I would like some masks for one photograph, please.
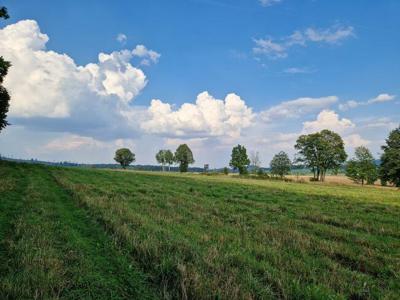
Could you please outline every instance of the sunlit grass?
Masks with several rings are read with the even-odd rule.
[[[0,282],[10,295],[18,295],[18,286],[24,286],[24,292],[39,289],[43,296],[66,298],[78,296],[110,299],[108,291],[114,290],[113,298],[133,299],[138,293],[150,297],[174,298],[269,299],[397,299],[400,292],[400,195],[398,190],[338,185],[319,185],[248,179],[229,176],[212,176],[142,172],[123,172],[81,169],[54,168],[5,164],[7,182],[8,212],[13,208],[17,218],[6,217],[7,222],[0,222],[9,242],[2,246],[8,258],[8,275],[0,276]],[[67,264],[63,258],[69,250],[73,253]],[[40,263],[24,259],[29,256],[40,258]],[[18,206],[19,202],[30,205],[27,211]],[[19,269],[18,276],[11,272],[13,268]],[[51,279],[35,276],[43,273]],[[88,287],[92,294],[84,293]]]

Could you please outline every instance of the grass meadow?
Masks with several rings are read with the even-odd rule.
[[[0,162],[0,299],[350,299],[400,299],[400,192],[395,189],[332,184],[325,185],[236,178],[231,176],[212,176],[169,174],[142,172],[62,168],[4,162]]]

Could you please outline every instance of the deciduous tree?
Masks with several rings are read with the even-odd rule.
[[[0,131],[5,128],[8,124],[7,120],[6,120],[9,107],[10,96],[3,84],[4,77],[7,75],[9,67],[11,66],[11,63],[7,61],[1,56],[0,57]],[[1,6],[0,11],[0,18],[4,18],[5,19],[9,18],[9,16],[6,8]]]
[[[382,182],[384,185],[387,181],[391,183],[400,188],[400,126],[398,128],[390,132],[389,136],[386,140],[386,145],[382,146],[383,152],[381,158],[381,165],[379,170],[379,174]]]
[[[162,165],[162,170],[165,171],[165,165],[169,164],[169,170],[170,172],[170,167],[174,162],[174,157],[173,153],[169,150],[160,150],[156,155],[156,161]]]
[[[259,152],[257,150],[256,152],[252,151],[250,154],[250,165],[254,173],[258,173],[257,172],[261,165],[261,161],[259,156]]]
[[[121,165],[124,169],[130,164],[135,161],[135,154],[130,151],[129,149],[125,148],[121,148],[116,151],[114,160],[121,164]]]
[[[194,159],[193,154],[190,148],[185,144],[181,144],[177,149],[175,153],[175,161],[179,163],[179,166],[180,172],[187,172],[189,164],[190,164],[194,163]]]
[[[166,162],[165,155],[166,150],[159,150],[159,151],[156,155],[155,157],[157,162],[162,165],[162,171],[165,171],[165,166]]]
[[[341,166],[346,159],[347,155],[344,149],[344,143],[340,135],[332,131],[326,129],[319,132],[306,135],[301,135],[297,140],[295,147],[298,151],[298,155],[297,162],[303,163],[313,171],[315,181],[316,180],[324,181],[327,170],[331,169],[336,170]]]
[[[370,151],[364,146],[360,146],[355,149],[355,158],[351,159],[347,164],[346,169],[346,175],[354,181],[358,183],[360,182],[363,186],[365,182],[368,184],[372,184],[376,181],[378,177],[376,164],[374,159]]]
[[[171,165],[174,164],[175,160],[174,154],[170,150],[166,150],[164,154],[165,156],[165,160],[166,164],[168,164],[169,171],[170,171]]]
[[[271,173],[271,174],[276,175],[282,178],[284,177],[282,176],[289,174],[291,167],[291,162],[288,156],[285,152],[282,151],[275,155],[274,156],[270,163]]]
[[[229,164],[229,165],[235,169],[239,170],[239,173],[242,175],[247,173],[247,168],[250,163],[250,159],[248,157],[247,152],[245,147],[241,145],[238,145],[232,149],[231,160]]]

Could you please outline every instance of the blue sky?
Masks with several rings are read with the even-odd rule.
[[[180,141],[193,146],[197,165],[208,162],[217,167],[226,166],[231,147],[239,142],[245,144],[249,150],[259,151],[266,166],[274,153],[282,149],[294,155],[293,144],[298,134],[310,132],[320,126],[338,130],[344,137],[350,154],[356,145],[365,144],[377,155],[381,144],[389,131],[399,124],[400,66],[399,1],[326,1],[320,0],[298,1],[291,0],[271,1],[248,0],[244,1],[210,0],[161,1],[101,1],[1,1],[8,8],[12,18],[1,23],[4,36],[12,36],[11,32],[29,32],[31,39],[38,32],[48,35],[48,41],[41,40],[41,48],[26,49],[35,61],[41,51],[67,55],[77,67],[66,79],[58,74],[60,57],[55,58],[44,67],[44,72],[57,82],[37,81],[44,90],[54,91],[54,99],[43,99],[44,107],[29,106],[45,96],[36,88],[24,87],[24,77],[17,75],[18,69],[28,70],[18,53],[19,46],[0,45],[0,54],[16,62],[6,85],[15,96],[11,103],[10,120],[14,124],[0,134],[1,153],[18,157],[97,162],[111,162],[113,149],[120,145],[130,146],[137,154],[137,163],[154,163],[154,150],[167,147],[174,149]],[[109,54],[124,50],[138,50],[124,57],[121,68],[119,56],[108,57],[104,67],[98,59],[99,53]],[[205,104],[181,110],[181,105],[194,104],[198,95],[205,91],[209,94],[201,96]],[[94,74],[92,69],[80,70],[90,63],[100,65],[100,73]],[[145,79],[134,73],[124,73],[128,64],[144,74]],[[119,76],[110,78],[111,87],[104,83],[110,71],[115,72],[117,67]],[[227,105],[226,96],[231,93],[238,96]],[[27,70],[27,77],[36,79],[34,71]],[[82,92],[71,95],[66,86]],[[15,25],[24,20],[34,20],[35,24],[30,23]],[[90,73],[91,79],[82,79],[86,71]],[[151,99],[160,99],[160,103],[151,104]],[[94,102],[96,107],[91,113],[89,108]],[[170,104],[170,111],[165,111],[165,104]],[[233,114],[230,107],[239,107]],[[112,110],[112,117],[103,115]],[[281,104],[299,99],[304,99],[293,103]],[[52,112],[48,107],[59,107]],[[6,30],[5,25],[15,26]],[[125,37],[118,41],[117,35]]]

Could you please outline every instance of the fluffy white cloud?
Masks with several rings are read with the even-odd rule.
[[[303,123],[303,133],[313,133],[324,129],[328,129],[334,131],[338,133],[345,133],[347,130],[355,127],[355,124],[351,120],[344,118],[340,119],[338,114],[333,111],[329,110],[322,110],[318,115],[316,121],[307,121]]]
[[[142,58],[141,64],[144,65],[150,65],[150,63],[154,63],[154,64],[158,63],[158,61],[161,55],[155,51],[147,49],[144,45],[137,45],[135,49],[132,50],[132,54],[138,57]]]
[[[264,121],[270,121],[275,119],[290,118],[300,117],[302,115],[314,112],[324,108],[326,108],[338,101],[338,98],[335,96],[329,96],[325,97],[315,98],[306,97],[300,98],[293,100],[283,102],[278,105],[272,107],[260,113],[261,116]]]
[[[371,143],[370,142],[370,141],[363,138],[358,134],[352,134],[344,137],[344,142],[347,147],[355,148],[361,146],[366,146]]]
[[[196,104],[187,103],[183,104],[179,109],[174,111],[170,104],[162,102],[161,100],[152,100],[148,111],[150,120],[143,122],[141,126],[146,132],[174,136],[221,136],[225,135],[239,137],[242,129],[249,127],[252,123],[253,115],[252,111],[240,97],[234,94],[228,94],[224,100],[216,99],[207,92],[203,92],[197,96]]]
[[[376,97],[369,100],[368,101],[369,104],[375,103],[379,103],[391,101],[395,99],[395,95],[390,95],[386,93],[382,93],[384,94],[380,94]]]
[[[391,101],[395,99],[396,97],[395,95],[391,95],[386,93],[382,93],[377,96],[376,97],[363,102],[362,101],[358,101],[352,100],[346,102],[339,105],[339,109],[344,111],[347,110],[355,108],[360,106],[364,106],[377,103],[382,103]]]
[[[259,3],[263,6],[265,7],[273,5],[281,2],[283,0],[259,0]]]
[[[5,81],[5,85],[10,91],[12,98],[10,109],[10,117],[39,117],[62,118],[71,116],[72,109],[81,106],[83,101],[88,101],[87,105],[95,105],[103,101],[102,97],[114,96],[113,101],[118,101],[128,102],[135,98],[146,85],[146,77],[141,70],[132,66],[129,61],[134,55],[131,51],[125,50],[108,54],[100,53],[98,63],[92,63],[85,66],[78,66],[68,55],[46,50],[45,46],[49,39],[47,35],[41,33],[38,24],[33,20],[24,20],[14,24],[10,25],[0,30],[0,53],[8,60],[12,61],[12,67]]]
[[[128,50],[124,50],[120,51],[117,51],[110,54],[100,53],[99,56],[99,62],[96,64],[91,64],[79,69],[86,71],[91,75],[88,85],[94,91],[103,96],[116,95],[122,100],[128,102],[138,95],[146,85],[147,81],[143,71],[132,66],[130,62],[133,56],[132,52]]]
[[[67,132],[84,136],[90,136],[102,139],[111,139],[132,137],[137,135],[140,128],[138,124],[141,120],[141,109],[130,105],[138,94],[143,90],[147,83],[146,76],[142,70],[132,65],[131,60],[136,57],[142,58],[146,57],[154,61],[158,60],[159,54],[141,45],[132,50],[123,50],[110,53],[99,53],[97,62],[81,66],[77,65],[70,56],[45,49],[49,38],[46,34],[41,33],[38,24],[33,20],[24,20],[0,29],[0,54],[13,63],[4,83],[11,95],[9,119],[13,124],[44,130],[50,130],[54,132]]]
[[[340,118],[338,114],[333,111],[329,110],[324,110],[319,113],[316,120],[312,121],[304,122],[303,127],[301,134],[308,134],[320,131],[324,129],[328,129],[333,131],[341,135],[345,144],[347,151],[350,151],[356,147],[361,146],[365,146],[371,143],[370,141],[362,137],[358,132],[360,131],[360,127],[354,123],[350,120],[345,118]]]
[[[259,39],[254,39],[255,46],[253,48],[253,53],[256,55],[264,55],[272,59],[280,58],[284,58],[288,56],[287,51],[292,47],[296,45],[305,46],[310,42],[315,43],[337,44],[346,39],[355,36],[353,27],[349,26],[345,27],[340,25],[335,25],[325,29],[313,28],[308,28],[303,31],[298,30],[294,32],[290,36],[284,37],[276,41],[271,38]]]

